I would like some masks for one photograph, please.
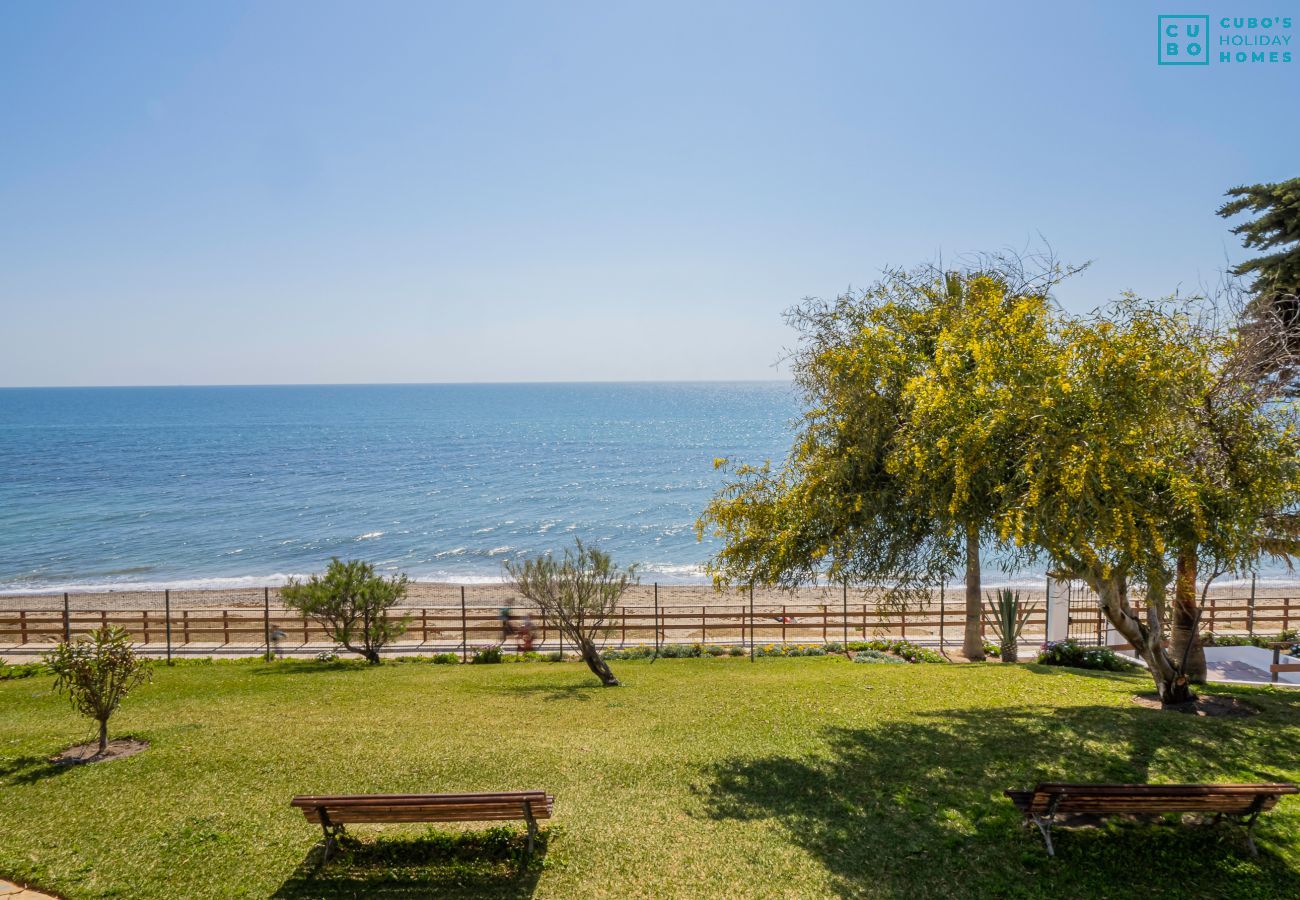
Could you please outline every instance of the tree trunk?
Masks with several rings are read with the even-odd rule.
[[[1197,562],[1195,548],[1182,550],[1177,557],[1174,599],[1172,606],[1171,639],[1171,656],[1175,664],[1192,684],[1204,684],[1206,680],[1206,661],[1199,635],[1198,622],[1199,604],[1196,590]]]
[[[102,754],[107,751],[108,741],[108,719],[104,718],[99,721],[98,753]]]
[[[1014,640],[1004,641],[1000,644],[999,656],[1002,661],[1008,663],[1014,663],[1018,662],[1018,642]]]
[[[982,629],[981,573],[979,549],[979,531],[977,526],[968,525],[966,529],[965,547],[966,551],[965,594],[965,624],[962,653],[968,660],[977,661],[985,659]]]
[[[378,665],[381,661],[378,651],[372,648],[367,648],[361,652],[370,665]]]
[[[601,681],[603,686],[609,687],[614,686],[620,686],[620,683],[591,640],[584,639],[578,642],[582,658],[589,668]]]
[[[1186,680],[1176,672],[1173,662],[1163,646],[1160,627],[1152,628],[1137,618],[1127,600],[1127,579],[1123,574],[1108,571],[1081,573],[1085,579],[1097,594],[1103,612],[1114,627],[1134,647],[1147,664],[1163,706],[1179,706],[1194,700]],[[1147,601],[1152,605],[1148,615],[1156,616],[1155,621],[1158,627],[1158,608],[1154,604],[1155,597]]]

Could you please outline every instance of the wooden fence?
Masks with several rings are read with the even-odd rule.
[[[743,604],[624,606],[608,622],[604,637],[606,646],[702,642],[723,644],[822,643],[879,637],[902,638],[940,647],[961,643],[965,607],[952,601],[905,612],[872,603],[847,601],[837,604]],[[63,609],[0,610],[0,646],[36,652],[52,643],[111,625],[125,628],[131,639],[156,652],[255,652],[277,643],[281,648],[301,652],[329,647],[333,643],[318,624],[291,610],[270,606],[268,593],[263,607],[174,609],[169,600],[162,609],[87,609],[64,602]],[[407,632],[392,646],[395,652],[473,651],[477,647],[502,643],[505,638],[497,607],[405,607],[394,614],[408,617]],[[1300,603],[1288,597],[1252,598],[1209,598],[1201,621],[1201,631],[1271,635],[1300,624]],[[1100,644],[1103,637],[1099,610],[1071,604],[1070,634]],[[534,622],[535,649],[564,650],[563,639],[553,624],[539,617]],[[1040,603],[1026,624],[1021,644],[1034,645],[1045,638],[1046,614]],[[283,632],[283,640],[272,642],[273,632]]]

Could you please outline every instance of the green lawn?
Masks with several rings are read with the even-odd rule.
[[[723,659],[615,662],[625,687],[603,690],[579,664],[530,663],[489,666],[267,664],[253,661],[158,668],[153,682],[128,699],[114,722],[114,735],[148,739],[152,749],[132,758],[65,771],[45,759],[91,733],[43,677],[0,682],[0,873],[73,897],[592,896],[1054,896],[1274,897],[1300,894],[1300,799],[1287,798],[1257,829],[1261,859],[1250,859],[1238,829],[1122,824],[1063,833],[1052,861],[1000,792],[1041,779],[1124,781],[1300,781],[1300,693],[1239,689],[1263,714],[1247,719],[1205,719],[1144,709],[1130,699],[1150,684],[1140,676],[1086,674],[1034,666],[861,665],[838,658]],[[521,830],[449,833],[418,827],[356,828],[348,851],[313,877],[313,849],[320,835],[287,802],[296,793],[470,791],[544,787],[558,798],[543,852],[524,868],[516,860]]]

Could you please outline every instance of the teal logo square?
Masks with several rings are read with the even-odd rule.
[[[1209,65],[1209,15],[1159,15],[1158,20],[1158,65]]]

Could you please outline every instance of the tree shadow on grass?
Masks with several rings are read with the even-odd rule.
[[[588,701],[602,692],[610,690],[597,682],[570,683],[546,682],[515,684],[504,686],[492,685],[492,693],[508,693],[528,697],[536,697],[548,701],[564,701],[569,700]]]
[[[44,756],[31,755],[0,760],[0,786],[7,784],[33,784],[69,771],[75,767],[65,764],[59,764]]]
[[[533,896],[544,864],[548,837],[547,830],[541,830],[532,856],[526,854],[526,835],[505,828],[453,833],[433,831],[414,837],[390,835],[361,839],[346,835],[325,866],[320,866],[321,844],[317,845],[272,896],[278,900],[304,900],[308,898],[383,898],[476,897],[525,898]]]
[[[1109,706],[1061,708],[1028,706],[933,713],[865,728],[828,730],[825,754],[806,757],[735,758],[713,769],[700,789],[707,817],[773,822],[825,868],[837,896],[920,896],[1189,897],[1282,896],[1294,891],[1300,872],[1276,851],[1297,840],[1295,800],[1263,818],[1256,832],[1262,857],[1252,860],[1238,828],[1106,821],[1100,828],[1068,830],[1057,835],[1057,857],[1048,858],[1037,832],[1028,830],[1002,790],[1029,787],[1039,781],[1147,782],[1154,769],[1166,781],[1283,781],[1296,779],[1294,751],[1270,740],[1270,729],[1288,731],[1294,743],[1298,718],[1214,720],[1159,715],[1135,705],[1132,709]]]

